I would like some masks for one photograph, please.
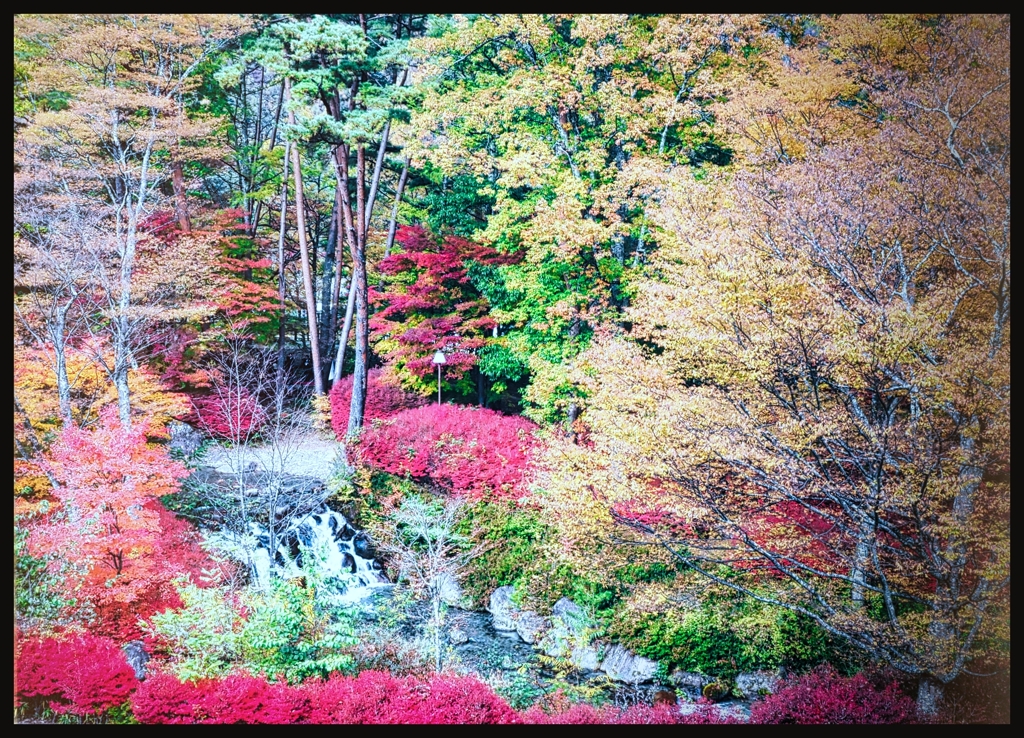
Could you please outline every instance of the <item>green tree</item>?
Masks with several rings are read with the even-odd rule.
[[[711,73],[744,31],[744,20],[725,17],[650,17],[601,15],[483,16],[455,18],[416,44],[418,67],[425,78],[425,98],[412,122],[418,134],[410,145],[416,161],[425,160],[440,172],[447,187],[468,189],[472,180],[489,212],[472,237],[506,252],[523,251],[522,263],[503,267],[491,279],[497,293],[499,282],[508,299],[491,299],[503,345],[482,368],[493,378],[504,382],[519,373],[513,367],[529,367],[532,381],[525,394],[529,414],[539,420],[574,420],[580,411],[580,389],[568,379],[567,369],[597,327],[618,321],[633,292],[632,279],[653,246],[644,215],[653,184],[669,163],[697,163],[714,144],[705,105],[718,86]]]

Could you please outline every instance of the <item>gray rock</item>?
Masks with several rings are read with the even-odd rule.
[[[582,671],[598,671],[600,667],[600,656],[597,648],[593,646],[580,644],[573,648],[570,655],[570,660],[576,668]]]
[[[522,640],[530,644],[536,643],[548,629],[551,624],[550,619],[539,615],[532,611],[522,611],[516,620],[516,631]]]
[[[733,689],[733,693],[738,697],[746,699],[754,699],[774,692],[780,680],[778,673],[764,671],[741,673],[736,677]]]
[[[554,606],[552,610],[552,621],[559,621],[570,631],[577,636],[583,635],[584,631],[592,625],[589,618],[584,610],[578,605],[567,598],[563,597]]]
[[[368,535],[363,531],[359,531],[352,541],[354,553],[363,559],[372,559],[376,558],[376,553]]]
[[[146,676],[146,663],[150,660],[150,656],[146,651],[142,641],[138,640],[134,640],[127,643],[122,646],[127,661],[134,671],[137,679],[144,680]]]
[[[593,631],[593,624],[585,610],[567,598],[562,598],[554,605],[550,622],[550,627],[537,646],[550,657],[567,659],[577,668],[584,671],[595,671],[599,669],[600,657],[598,650],[590,644]]]
[[[457,626],[452,628],[448,632],[448,636],[449,642],[453,645],[461,645],[470,641],[470,636],[465,630]]]
[[[438,575],[435,585],[438,589],[439,594],[441,601],[450,606],[457,607],[461,604],[463,597],[462,588],[452,574],[446,572]]]
[[[512,601],[513,586],[502,586],[493,591],[490,597],[488,610],[491,614],[495,630],[502,631],[516,631],[516,622],[518,618],[519,610]]]
[[[167,428],[170,439],[170,448],[180,452],[185,458],[190,457],[198,451],[202,444],[204,439],[202,433],[188,424],[175,420],[168,422]]]
[[[675,670],[669,676],[669,682],[678,690],[684,693],[692,699],[699,699],[702,695],[702,691],[704,686],[712,681],[711,678],[698,673]]]
[[[601,668],[612,680],[634,684],[651,681],[656,673],[658,665],[655,661],[637,655],[617,643],[609,648],[601,664]]]

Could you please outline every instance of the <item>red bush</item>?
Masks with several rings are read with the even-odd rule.
[[[358,458],[366,465],[394,474],[407,475],[422,481],[432,481],[457,495],[478,498],[489,492],[497,496],[518,498],[525,492],[524,473],[529,462],[534,442],[532,433],[536,426],[525,418],[504,415],[488,409],[451,405],[430,405],[397,413],[389,419],[373,424],[365,429],[358,445]]]
[[[306,721],[312,723],[355,724],[482,724],[517,722],[517,714],[487,686],[470,677],[436,676],[425,684],[413,677],[396,677],[381,671],[364,671],[355,678],[334,676],[329,681],[304,685],[310,697],[310,711]]]
[[[364,413],[364,420],[368,425],[372,420],[388,418],[401,411],[421,406],[427,402],[426,398],[403,389],[385,375],[380,368],[368,371],[366,403]],[[343,439],[347,432],[353,381],[353,375],[348,375],[335,382],[329,393],[331,412],[331,425],[338,439]]]
[[[221,392],[194,398],[193,403],[195,417],[186,418],[189,422],[194,422],[209,435],[237,443],[258,432],[266,421],[266,414],[256,397],[243,388],[230,388]]]
[[[143,683],[132,698],[132,706],[135,717],[142,723],[164,724],[205,723],[291,724],[303,721],[309,711],[309,699],[301,689],[281,683],[270,684],[263,679],[246,675],[234,675],[221,680],[204,680],[194,683],[183,683],[168,675],[156,675]]]
[[[827,666],[790,681],[775,693],[754,704],[751,710],[751,722],[762,724],[881,724],[910,722],[915,716],[915,702],[902,693],[895,681],[876,687],[863,673],[850,677],[843,677]]]
[[[308,698],[301,690],[282,683],[269,683],[263,679],[245,675],[234,675],[215,683],[215,688],[206,693],[201,705],[208,717],[204,722],[217,723],[243,723],[288,724],[299,722],[308,714]]]
[[[429,693],[419,709],[421,722],[431,724],[506,724],[520,722],[519,717],[515,711],[486,685],[471,677],[436,676],[429,681]]]
[[[168,675],[157,675],[143,683],[131,700],[135,716],[142,723],[200,723],[427,724],[468,724],[516,722],[517,714],[485,685],[469,677],[436,676],[426,684],[412,677],[395,677],[385,672],[367,671],[354,678],[335,675],[323,682],[310,682],[298,687],[268,683],[263,679],[247,676],[232,676],[220,681],[207,679],[194,684],[182,683]]]
[[[412,677],[402,678],[394,677],[385,672],[363,671],[356,679],[334,675],[325,682],[309,682],[303,685],[310,697],[310,711],[305,721],[314,724],[357,724],[401,722],[392,718],[392,702],[402,702],[406,694],[416,682]]]
[[[16,663],[15,676],[16,695],[20,698],[43,698],[56,713],[66,712],[81,716],[99,714],[124,703],[139,683],[120,648],[110,639],[89,635],[79,635],[63,640],[49,638],[40,640],[30,639],[22,643]]]
[[[203,714],[195,709],[201,701],[196,698],[209,688],[211,681],[204,681],[194,684],[180,682],[169,674],[155,674],[147,678],[132,696],[131,703],[133,714],[138,721],[145,724],[188,724],[198,722]]]

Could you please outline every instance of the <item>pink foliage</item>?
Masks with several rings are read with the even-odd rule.
[[[281,683],[272,684],[263,679],[246,675],[233,675],[221,680],[201,680],[195,683],[183,683],[165,673],[146,680],[132,698],[132,708],[135,716],[141,723],[158,724],[209,723],[230,724],[236,723],[289,724],[299,722],[308,714],[308,699],[301,689]]]
[[[258,432],[266,420],[266,415],[258,399],[243,387],[225,389],[220,392],[196,398],[193,403],[197,424],[210,435],[237,443]]]
[[[240,723],[288,724],[299,722],[308,711],[308,699],[300,690],[283,683],[272,684],[263,679],[246,675],[234,675],[213,683],[213,688],[206,691],[198,707],[208,716],[203,722],[218,723]]]
[[[21,643],[15,669],[15,687],[18,698],[44,698],[54,712],[75,714],[80,716],[100,714],[125,702],[139,683],[120,648],[110,639],[84,634],[62,640],[53,638],[41,639],[28,639]]]
[[[311,707],[309,723],[401,724],[473,724],[518,722],[516,713],[487,686],[473,678],[444,675],[436,676],[424,683],[413,677],[397,677],[380,671],[364,671],[356,677],[333,677],[325,682],[309,684]]]
[[[131,703],[134,716],[140,722],[146,724],[185,724],[199,722],[199,717],[194,709],[198,697],[211,681],[203,681],[196,684],[180,682],[170,674],[154,674],[146,679],[132,696]]]
[[[391,338],[396,345],[387,352],[388,361],[402,366],[416,377],[428,377],[434,370],[431,360],[435,351],[440,350],[447,354],[446,377],[451,380],[461,376],[477,362],[477,350],[486,345],[488,333],[496,323],[489,313],[489,304],[470,282],[466,266],[470,262],[493,265],[512,263],[521,259],[521,255],[509,255],[459,237],[435,238],[420,226],[400,228],[395,238],[403,250],[384,259],[379,266],[384,274],[412,274],[416,278],[412,284],[384,293],[371,292],[371,300],[383,306],[372,317],[370,326],[375,339]]]
[[[31,550],[58,554],[87,568],[86,580],[74,583],[82,587],[81,594],[97,604],[112,600],[131,602],[151,586],[168,575],[166,561],[158,554],[161,532],[159,512],[152,505],[159,496],[176,492],[181,479],[188,475],[184,465],[169,458],[165,448],[147,443],[148,425],[140,420],[127,430],[118,421],[115,407],[101,411],[99,426],[89,430],[67,425],[51,449],[48,468],[61,485],[52,492],[65,510],[75,513],[42,521],[33,527],[30,543]]]
[[[524,475],[533,451],[535,425],[522,417],[504,415],[488,409],[451,405],[430,405],[398,413],[387,420],[376,423],[365,429],[358,445],[358,455],[363,464],[394,474],[408,475],[415,479],[434,482],[455,494],[476,499],[488,493],[503,497],[520,497],[525,491]]]
[[[470,677],[437,676],[425,683],[411,677],[396,677],[384,672],[366,671],[355,677],[332,676],[329,680],[309,682],[299,687],[269,683],[257,677],[232,676],[222,680],[204,680],[194,684],[182,683],[168,675],[157,675],[143,683],[132,699],[134,714],[142,723],[265,723],[362,724],[421,724],[508,723],[517,721],[517,714],[485,685]]]
[[[492,691],[490,687],[471,677],[458,677],[442,675],[433,677],[429,683],[429,692],[422,704],[420,711],[424,723],[435,724],[451,723],[504,724],[519,722],[519,717],[509,705]]]
[[[751,710],[751,722],[765,724],[882,724],[911,722],[915,715],[915,702],[901,692],[897,684],[892,682],[876,687],[863,673],[848,677],[839,676],[831,667],[826,666],[790,681],[775,693],[754,704]]]
[[[401,411],[421,406],[428,401],[417,394],[406,391],[399,386],[380,369],[371,369],[368,373],[364,420],[367,424],[376,419],[388,418]],[[332,428],[339,440],[345,437],[347,430],[353,383],[353,375],[349,375],[334,383],[329,393]]]

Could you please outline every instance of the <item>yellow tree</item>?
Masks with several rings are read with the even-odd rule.
[[[828,138],[812,126],[789,126],[785,157],[772,137],[747,160],[756,165],[730,176],[676,177],[661,193],[661,249],[652,261],[658,278],[643,282],[632,310],[633,333],[606,336],[586,356],[579,375],[591,393],[586,415],[593,450],[552,449],[545,485],[554,512],[575,507],[588,515],[555,517],[573,540],[621,540],[650,545],[721,584],[806,615],[832,634],[919,680],[919,707],[934,713],[944,684],[999,657],[997,645],[1008,640],[1009,534],[1009,17],[846,18],[824,24],[805,63],[842,64],[863,91],[864,127],[831,126]],[[850,99],[838,94],[832,101],[840,121]],[[786,94],[779,86],[758,94]],[[722,565],[745,575],[726,576]]]
[[[53,178],[63,197],[74,199],[81,210],[97,214],[103,221],[111,248],[94,278],[105,298],[103,326],[109,334],[114,357],[108,372],[117,390],[120,421],[128,425],[132,416],[128,372],[137,363],[133,346],[142,326],[133,285],[138,245],[146,217],[162,202],[161,185],[171,179],[179,187],[180,144],[184,139],[202,143],[212,130],[211,120],[185,114],[185,102],[196,86],[198,67],[211,51],[237,35],[246,23],[240,17],[203,15],[62,15],[15,17],[15,33],[41,50],[24,85],[28,95],[44,96],[52,102],[31,112],[19,134],[32,166],[45,166],[56,173]],[[177,200],[179,215],[183,216],[180,196]],[[191,149],[199,157],[201,145]]]

